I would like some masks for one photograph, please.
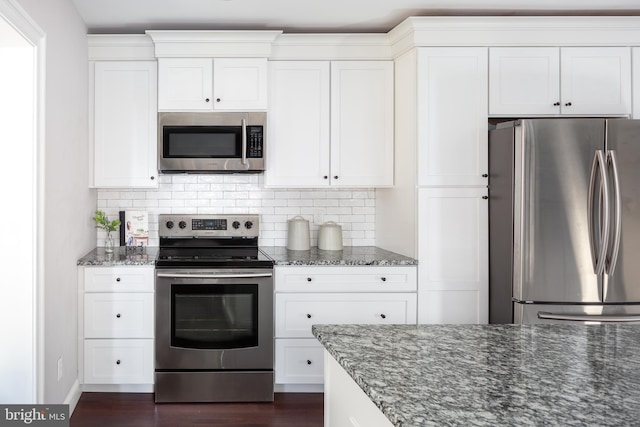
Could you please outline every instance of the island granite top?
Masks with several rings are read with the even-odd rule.
[[[276,265],[301,266],[366,266],[364,265],[380,266],[417,265],[417,260],[373,246],[351,246],[345,247],[340,251],[333,251],[319,250],[316,246],[306,251],[295,251],[289,250],[285,247],[273,246],[269,247],[261,246],[260,249],[268,256],[273,259]]]
[[[638,425],[640,418],[640,327],[631,325],[327,325],[314,325],[313,334],[375,404],[395,426],[526,426],[583,426],[592,425],[605,426]]]
[[[110,254],[106,253],[104,247],[97,247],[77,261],[77,265],[82,266],[109,266],[132,265],[155,265],[156,258],[158,254],[159,247],[131,247],[119,246],[114,248],[114,252]]]

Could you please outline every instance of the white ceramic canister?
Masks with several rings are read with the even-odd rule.
[[[288,230],[287,249],[292,250],[310,250],[310,234],[309,221],[300,216],[296,216],[288,221]]]
[[[318,249],[323,250],[329,250],[334,251],[343,250],[342,230],[342,226],[332,221],[329,221],[321,225],[320,225],[318,233]]]

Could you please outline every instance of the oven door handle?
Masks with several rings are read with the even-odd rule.
[[[216,279],[220,278],[224,279],[229,278],[253,278],[268,277],[272,277],[273,273],[248,273],[244,274],[240,273],[224,274],[215,274],[208,273],[204,274],[194,273],[157,273],[157,277],[164,278],[197,278]]]

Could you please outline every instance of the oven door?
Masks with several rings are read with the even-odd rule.
[[[176,269],[169,270],[157,269],[156,274],[156,370],[204,370],[273,369],[273,281],[271,269]]]

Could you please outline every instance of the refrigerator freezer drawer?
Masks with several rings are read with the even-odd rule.
[[[588,324],[617,323],[636,324],[640,324],[640,305],[562,305],[540,304],[528,304],[514,303],[514,317],[515,323],[528,324],[557,323]]]

